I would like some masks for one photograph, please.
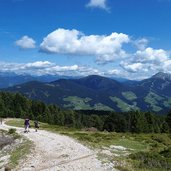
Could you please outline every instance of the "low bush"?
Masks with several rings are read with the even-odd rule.
[[[131,154],[130,153],[129,157],[134,160],[138,160],[139,162],[139,163],[138,167],[141,168],[152,169],[159,168],[167,170],[170,170],[171,168],[171,162],[169,158],[165,157],[158,153],[144,152],[137,152],[139,153]]]
[[[160,152],[161,155],[167,158],[171,158],[171,145],[170,147]]]
[[[16,133],[16,129],[10,128],[8,132],[10,134],[15,134]]]

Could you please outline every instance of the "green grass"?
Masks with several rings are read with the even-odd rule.
[[[165,107],[171,107],[171,99],[166,100],[168,101],[164,101],[164,103],[163,103]]]
[[[128,104],[119,98],[115,97],[110,97],[111,100],[116,103],[118,108],[123,112],[127,112],[130,111],[131,107],[132,106]]]
[[[23,139],[25,140],[21,143],[23,144],[21,144],[11,152],[10,156],[10,160],[9,164],[8,164],[10,168],[14,168],[18,165],[20,160],[25,158],[31,151],[32,146],[32,142],[26,139]]]
[[[71,107],[76,110],[80,110],[82,109],[86,110],[91,109],[91,106],[87,103],[92,100],[89,98],[82,98],[75,96],[71,96],[63,98],[64,101],[69,102],[69,104],[65,104],[64,107]]]
[[[86,97],[87,98],[82,98],[75,96],[69,96],[62,99],[70,104],[64,104],[64,107],[68,108],[71,107],[75,110],[92,110],[92,109],[96,110],[100,110],[113,111],[113,109],[101,103],[94,104],[94,106],[90,106],[89,102],[93,99]]]
[[[22,119],[11,119],[5,122],[7,125],[8,125],[16,127],[24,127],[24,120]]]
[[[123,97],[124,97],[128,100],[133,101],[133,100],[137,99],[137,98],[136,94],[130,91],[125,91],[127,92],[122,92]]]
[[[94,110],[98,110],[109,111],[113,111],[113,109],[101,103],[98,103],[94,105],[93,108]]]
[[[80,141],[90,145],[91,146],[98,148],[100,148],[104,146],[108,147],[112,145],[121,146],[126,147],[124,148],[129,148],[137,151],[142,150],[144,150],[148,148],[148,144],[146,144],[143,142],[138,141],[131,137],[127,133],[127,136],[125,136],[126,134],[117,133],[113,133],[95,132],[96,133],[90,132],[80,132],[76,131],[78,132],[69,132],[64,134],[70,136],[71,136],[79,140]]]
[[[151,107],[153,111],[158,112],[162,110],[162,108],[157,105],[161,102],[159,101],[162,101],[164,98],[152,92],[150,92],[144,99],[145,102],[151,105],[149,106]]]

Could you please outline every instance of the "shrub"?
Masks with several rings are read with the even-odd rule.
[[[164,150],[160,152],[161,155],[168,158],[171,158],[171,147],[169,147],[169,148]]]
[[[8,132],[10,134],[15,134],[16,133],[16,129],[10,128]]]
[[[168,170],[171,169],[170,159],[168,158],[166,158],[162,156],[158,153],[143,152],[139,152],[134,154],[129,155],[130,158],[134,160],[138,160],[139,162],[139,166],[137,167],[141,168],[145,168],[150,169],[159,168]]]

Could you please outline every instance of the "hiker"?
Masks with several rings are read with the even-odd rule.
[[[0,120],[1,125],[2,125],[3,119],[1,117]]]
[[[24,125],[25,127],[25,131],[23,132],[28,133],[29,132],[30,122],[29,124],[29,119],[25,119]]]
[[[37,120],[34,121],[35,130],[37,133],[38,127],[39,129],[39,124]]]

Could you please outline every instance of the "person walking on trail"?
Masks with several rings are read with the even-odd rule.
[[[29,119],[25,119],[24,125],[25,127],[25,133],[28,133],[29,131],[30,124]]]
[[[37,133],[38,127],[39,129],[39,124],[37,120],[34,121],[35,130]]]

